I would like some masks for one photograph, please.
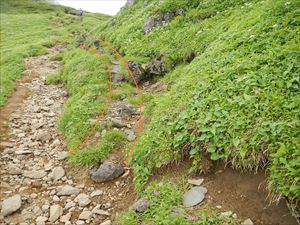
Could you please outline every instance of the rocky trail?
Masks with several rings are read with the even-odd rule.
[[[132,176],[120,166],[123,176],[116,181],[108,182],[104,184],[97,183],[90,179],[86,170],[70,168],[65,160],[68,155],[67,148],[62,137],[58,132],[57,123],[59,114],[68,95],[62,86],[46,85],[46,75],[58,73],[59,63],[48,59],[59,50],[59,46],[50,49],[48,55],[29,58],[26,62],[26,70],[23,76],[29,78],[27,82],[19,82],[23,91],[30,93],[28,99],[26,94],[18,105],[10,104],[10,110],[4,107],[2,112],[11,111],[1,122],[7,134],[1,141],[1,193],[0,197],[2,202],[0,224],[35,224],[39,225],[46,224],[101,224],[109,225],[117,210],[125,209],[134,199],[132,184]],[[116,119],[112,119],[117,127],[124,126]],[[134,139],[134,134],[127,130],[130,139]],[[121,160],[112,155],[110,161]],[[128,107],[121,112],[128,112]]]
[[[57,74],[60,66],[59,62],[49,60],[51,56],[61,50],[60,45],[49,49],[49,55],[33,57],[26,60],[26,70],[22,79],[17,82],[18,86],[16,91],[1,112],[1,133],[6,134],[1,137],[1,162],[0,167],[1,177],[0,192],[1,208],[0,225],[14,224],[27,225],[32,224],[41,225],[50,224],[81,225],[85,224],[98,225],[107,225],[114,224],[115,219],[119,212],[127,209],[131,206],[135,211],[140,213],[146,210],[151,203],[146,199],[141,199],[132,205],[137,199],[133,185],[133,175],[124,163],[124,154],[120,151],[112,153],[107,161],[101,164],[99,168],[90,169],[76,168],[69,166],[66,160],[68,153],[63,137],[59,132],[57,127],[59,115],[68,96],[67,91],[61,86],[46,84],[46,77],[50,74]],[[191,188],[183,195],[183,208],[175,209],[174,213],[183,213],[189,220],[198,220],[196,211],[207,206],[217,208],[226,217],[240,217],[246,220],[241,224],[248,225],[254,224],[286,225],[295,224],[294,219],[288,215],[287,207],[281,202],[279,206],[267,206],[267,193],[263,187],[259,189],[266,179],[264,174],[246,176],[218,165],[210,175],[195,176],[193,180],[188,176],[189,162],[185,162],[180,166],[171,166],[155,171],[151,180],[167,179],[176,182],[182,182],[183,177]],[[111,123],[112,129],[121,130],[126,134],[128,141],[134,141],[137,135],[139,114],[138,108],[128,104],[126,98],[110,101],[107,114],[100,119],[101,123]],[[170,84],[166,84],[162,82],[146,81],[141,86],[141,91],[148,94],[158,94],[167,90]],[[118,61],[112,63],[113,83],[120,84],[125,80],[120,73]],[[96,144],[107,131],[93,133],[86,146]]]

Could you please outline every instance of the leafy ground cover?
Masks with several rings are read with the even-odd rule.
[[[135,169],[137,190],[142,190],[153,168],[161,166],[175,160],[179,160],[188,155],[193,161],[193,171],[201,171],[201,158],[205,154],[209,154],[211,160],[224,160],[236,168],[255,170],[262,168],[268,168],[270,190],[297,202],[300,196],[299,174],[300,152],[299,128],[300,123],[299,70],[299,9],[296,1],[221,1],[215,0],[185,2],[173,0],[158,4],[154,1],[150,1],[145,5],[144,1],[137,1],[135,5],[126,8],[115,18],[102,28],[101,34],[130,59],[134,58],[141,62],[162,55],[167,65],[177,65],[175,69],[168,73],[162,80],[176,82],[168,92],[152,99],[147,106],[145,112],[148,123],[137,145],[132,163]],[[148,17],[158,12],[170,12],[182,7],[185,12],[183,16],[177,16],[169,23],[153,29],[148,35],[144,35],[143,30],[144,23]],[[193,51],[197,57],[189,64],[185,63],[185,59]]]

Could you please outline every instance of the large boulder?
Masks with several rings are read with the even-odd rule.
[[[144,81],[154,78],[154,77],[162,75],[166,73],[166,70],[163,59],[160,57],[156,57],[158,58],[155,58],[148,63],[144,64],[140,64],[131,60],[128,64],[129,69],[133,72],[133,75],[135,80],[138,84]],[[134,82],[132,78],[132,83],[134,83]]]

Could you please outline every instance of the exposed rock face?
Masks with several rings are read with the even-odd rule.
[[[92,179],[93,180],[97,182],[103,182],[112,180],[120,176],[124,173],[124,169],[121,165],[113,163],[113,162],[106,161],[94,172],[93,172],[91,177]]]
[[[7,216],[13,213],[18,210],[21,206],[21,196],[19,195],[15,195],[9,198],[4,200],[2,203],[1,215],[6,216]]]
[[[144,24],[144,34],[148,34],[154,28],[162,25],[167,23],[173,19],[175,17],[181,15],[185,14],[184,13],[183,9],[178,9],[174,12],[171,12],[159,13],[155,15],[151,16],[147,18]]]
[[[133,75],[135,79],[138,84],[144,81],[154,78],[155,76],[159,76],[164,74],[165,72],[166,74],[166,69],[163,62],[162,58],[159,57],[152,60],[152,61],[146,64],[140,64],[136,62],[130,61],[128,64],[129,68],[133,73]],[[133,80],[132,81],[134,84]]]

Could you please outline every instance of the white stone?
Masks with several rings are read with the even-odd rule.
[[[18,210],[21,206],[21,196],[17,194],[7,199],[5,199],[2,203],[1,215],[6,216],[11,214]]]
[[[25,171],[23,174],[24,177],[27,177],[33,179],[39,179],[44,177],[44,175],[45,177],[47,173],[45,171],[41,170],[34,170],[32,171]]]
[[[89,220],[92,216],[92,212],[88,210],[84,210],[86,211],[82,211],[82,212],[79,216],[79,220]]]
[[[78,202],[79,206],[82,207],[87,206],[91,201],[89,198],[89,196],[83,193],[81,194],[80,194],[76,197],[74,201],[77,202]]]
[[[52,171],[49,176],[51,177],[51,180],[52,178],[55,182],[62,178],[65,174],[65,169],[64,171],[63,167],[59,166],[57,167],[55,167]]]
[[[96,190],[91,193],[91,197],[98,196],[103,194],[103,191],[98,189],[99,190]]]
[[[52,205],[50,208],[50,215],[49,220],[50,222],[54,222],[59,219],[59,217],[63,214],[63,210],[61,206],[59,205]]]
[[[200,178],[202,179],[188,179],[188,183],[196,186],[199,186],[203,183],[204,179]]]
[[[79,194],[80,190],[77,188],[73,187],[69,185],[63,185],[65,186],[61,186],[57,188],[57,195],[60,196],[66,196],[75,194]]]
[[[254,224],[249,217],[248,219],[247,219],[240,224],[242,225],[254,225]]]
[[[99,225],[111,225],[111,223],[112,225],[111,220],[108,220],[104,222]]]

